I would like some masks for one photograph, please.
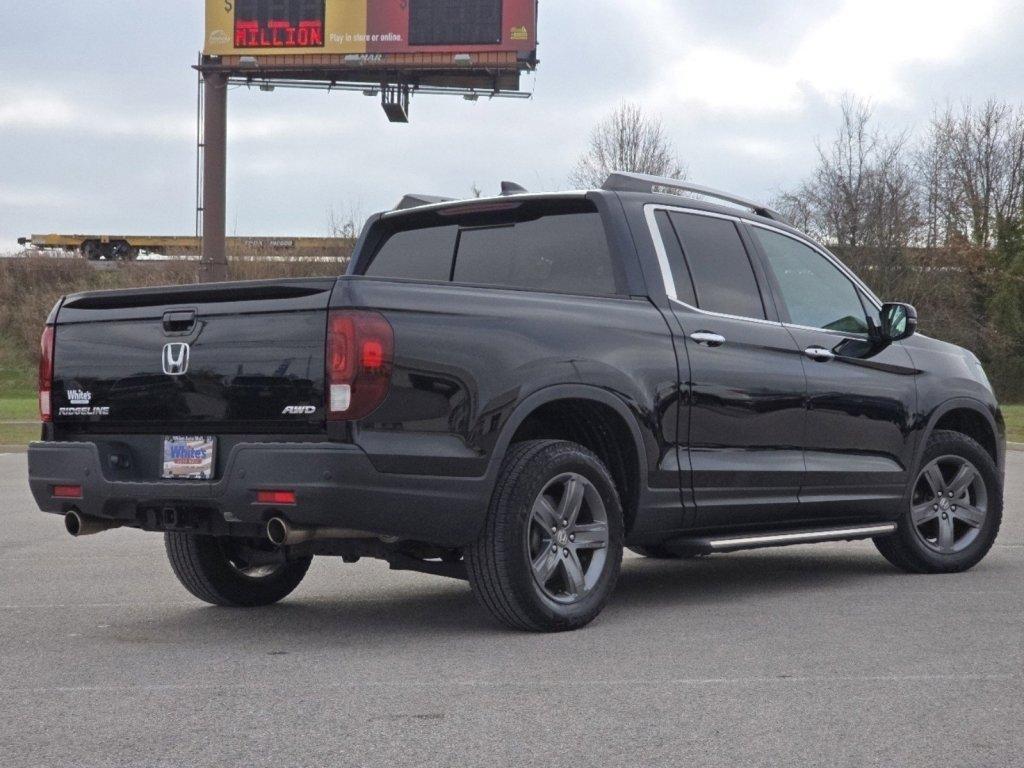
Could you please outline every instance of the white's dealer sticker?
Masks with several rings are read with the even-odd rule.
[[[78,389],[68,389],[66,392],[67,397],[72,406],[68,407],[62,407],[58,409],[58,415],[63,416],[108,416],[111,408],[103,406],[90,406],[92,398],[92,392]]]

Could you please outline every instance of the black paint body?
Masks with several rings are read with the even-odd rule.
[[[993,394],[973,354],[922,336],[885,346],[848,335],[785,325],[767,280],[763,286],[769,317],[761,323],[699,311],[668,298],[647,206],[694,208],[798,234],[776,221],[673,196],[596,192],[587,195],[601,213],[618,269],[619,295],[594,297],[360,276],[383,224],[402,214],[373,217],[364,232],[348,277],[85,294],[66,298],[50,318],[56,326],[54,409],[69,405],[66,390],[81,389],[112,410],[109,416],[59,416],[30,451],[30,482],[43,510],[63,513],[70,502],[50,498],[51,485],[82,483],[87,490],[83,511],[157,529],[148,512],[159,507],[197,509],[224,520],[229,534],[252,535],[275,510],[254,503],[257,489],[297,488],[300,503],[286,514],[295,522],[352,528],[450,546],[466,544],[477,536],[505,452],[538,413],[584,402],[616,424],[618,447],[630,475],[623,485],[630,543],[652,543],[693,533],[896,519],[910,488],[926,436],[941,421],[973,424],[1001,468],[1004,449],[1002,420]],[[359,308],[381,312],[395,331],[395,366],[389,395],[376,412],[354,424],[324,420],[324,343],[327,309]],[[161,436],[175,434],[217,435],[219,441],[215,483],[182,484],[159,480]],[[193,345],[188,375],[170,378],[161,372],[161,347],[178,338]],[[182,310],[195,312],[195,326],[168,331],[164,316]],[[718,333],[729,341],[717,349],[693,343],[690,333]],[[835,350],[833,362],[815,363],[802,353],[811,344]],[[290,405],[315,405],[310,416],[282,416]],[[745,236],[755,262],[763,257]]]

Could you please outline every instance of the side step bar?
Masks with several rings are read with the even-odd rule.
[[[776,532],[760,534],[735,535],[727,537],[700,537],[677,539],[665,543],[666,548],[684,554],[706,554],[738,551],[742,550],[834,541],[853,541],[891,534],[897,530],[896,523],[874,524],[876,525],[803,530],[787,532]]]

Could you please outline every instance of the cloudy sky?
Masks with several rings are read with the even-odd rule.
[[[229,107],[228,232],[237,234],[326,235],[330,210],[370,212],[390,206],[406,191],[466,196],[474,183],[492,193],[503,178],[515,180],[534,190],[561,188],[594,123],[622,99],[634,100],[661,114],[693,180],[763,199],[801,179],[814,164],[814,141],[830,135],[836,123],[838,98],[847,92],[870,99],[883,126],[912,130],[924,124],[935,105],[990,98],[1024,103],[1024,0],[676,0],[540,0],[540,72],[525,82],[534,99],[470,103],[447,97],[414,98],[411,125],[389,125],[375,99],[344,93],[232,91]],[[0,251],[13,250],[15,237],[33,232],[70,231],[188,234],[194,227],[195,139],[195,77],[190,68],[204,37],[201,0],[7,1],[0,27]]]

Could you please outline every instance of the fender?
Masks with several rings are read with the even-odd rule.
[[[955,410],[969,410],[983,417],[996,437],[996,463],[1000,472],[1004,470],[1005,456],[1005,441],[999,439],[1001,432],[990,408],[982,401],[969,397],[956,397],[945,401],[934,408],[928,416],[915,450],[912,465],[911,480],[908,484],[904,501],[908,503],[913,492],[914,482],[920,469],[923,455],[927,445],[928,439],[934,430],[937,423],[947,414]]]
[[[623,418],[629,429],[633,439],[634,448],[637,452],[640,473],[639,488],[647,488],[648,466],[647,452],[642,432],[636,420],[635,416],[622,399],[601,388],[584,384],[566,384],[546,387],[531,394],[518,404],[504,425],[492,451],[486,475],[489,487],[493,493],[494,483],[513,437],[526,418],[538,408],[548,403],[560,400],[571,399],[590,400],[609,406]]]

